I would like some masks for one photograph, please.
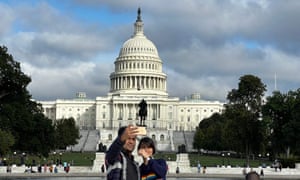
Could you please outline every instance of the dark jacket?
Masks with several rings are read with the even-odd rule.
[[[111,145],[106,153],[105,161],[107,169],[107,180],[135,180],[139,180],[140,177],[138,164],[134,161],[133,156],[128,153],[128,152],[124,151],[123,147],[124,143],[123,144],[119,137],[117,137]],[[127,179],[127,177],[132,177],[129,179]]]
[[[155,180],[159,179],[166,180],[166,176],[168,168],[165,160],[161,159],[150,159],[147,165],[143,164],[140,167],[141,179],[144,180]]]

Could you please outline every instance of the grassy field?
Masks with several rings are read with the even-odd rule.
[[[233,167],[238,167],[236,166],[242,167],[246,164],[246,160],[245,159],[230,157],[213,156],[207,155],[189,154],[190,164],[192,166],[196,167],[198,163],[199,162],[200,162],[202,166],[215,167],[219,165],[219,166],[226,165],[224,166],[230,165]],[[252,167],[257,167],[262,164],[264,164],[271,165],[272,162],[265,159],[259,159],[261,160],[256,159],[254,160],[249,160],[249,165]],[[169,154],[164,153],[162,154],[157,154],[156,153],[155,158],[161,158],[167,160],[176,161],[176,154],[174,153],[167,153]]]
[[[95,158],[95,153],[89,152],[77,153],[73,152],[65,152],[63,153],[51,153],[47,158],[28,155],[25,156],[24,161],[27,164],[33,164],[33,159],[35,162],[35,164],[41,164],[48,163],[48,164],[59,161],[71,163],[71,165],[78,166],[92,166],[93,162]],[[191,166],[197,166],[198,160],[202,166],[209,166],[207,167],[216,166],[226,165],[230,164],[233,168],[234,167],[238,166],[243,167],[246,161],[244,159],[229,157],[212,156],[204,155],[193,154],[189,154],[189,157]],[[154,158],[161,158],[167,161],[176,161],[176,153],[159,153],[154,156]],[[250,160],[250,167],[256,167],[263,163],[270,165],[271,163],[270,161],[262,160]],[[20,157],[12,157],[8,159],[9,164],[10,163],[20,164]]]
[[[80,166],[92,166],[93,162],[95,158],[95,153],[89,152],[84,152],[80,153],[74,152],[65,152],[61,153],[52,153],[47,157],[42,157],[26,154],[28,155],[21,157],[23,156],[21,155],[11,156],[7,158],[7,162],[10,164],[15,164],[20,165],[22,161],[21,159],[23,158],[24,159],[24,163],[28,165],[34,164],[38,165],[39,164],[49,164],[59,162],[67,162],[73,164],[71,165]]]

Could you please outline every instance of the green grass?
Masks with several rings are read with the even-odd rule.
[[[95,158],[95,153],[87,152],[81,152],[83,153],[75,152],[65,152],[61,153],[52,153],[47,157],[40,157],[35,155],[31,155],[27,154],[24,158],[24,163],[28,165],[32,165],[34,160],[36,165],[41,164],[51,164],[61,160],[63,162],[67,162],[71,164],[71,165],[80,166],[92,166],[93,162]],[[11,164],[15,164],[20,165],[21,161],[22,155],[18,155],[14,156],[11,155],[6,158],[8,163]]]
[[[92,166],[93,162],[95,158],[95,153],[81,152],[83,153],[73,153],[67,152],[69,153],[64,153],[62,156],[62,160],[64,161],[73,163],[73,165],[84,166]]]
[[[74,166],[92,166],[95,158],[95,153],[89,152],[81,152],[83,153],[75,152],[66,152],[62,153],[50,153],[48,158],[29,155],[26,155],[24,160],[26,164],[31,165],[33,158],[37,164],[42,164],[46,163],[50,164],[57,161],[61,158],[62,162],[67,162]],[[240,166],[238,167],[243,167],[245,163],[245,159],[229,157],[213,156],[194,154],[189,154],[190,163],[193,167],[197,166],[198,160],[202,166],[214,167],[218,165],[221,166],[224,162],[224,166],[229,164],[233,167]],[[176,153],[158,153],[153,157],[157,159],[161,158],[167,161],[176,161]],[[270,165],[271,163],[270,161],[262,160],[250,160],[250,167],[257,167],[263,163]],[[20,156],[12,156],[7,158],[9,164],[20,164]]]
[[[220,166],[224,165],[226,166],[230,164],[233,167],[244,167],[245,163],[246,165],[246,160],[241,158],[227,157],[213,156],[205,155],[193,154],[189,154],[190,164],[192,167],[196,167],[199,161],[202,166],[215,167],[218,165]],[[170,160],[172,161],[176,161],[176,153],[159,153],[154,156],[156,158],[160,158],[164,159],[168,161]],[[257,167],[263,163],[269,165],[273,162],[264,160],[259,160],[255,159],[257,160],[249,160],[249,163],[250,167]]]
[[[198,161],[200,162],[202,166],[215,167],[218,165],[220,166],[225,165],[225,166],[230,165],[233,167],[244,167],[245,163],[246,165],[246,160],[242,158],[227,157],[215,156],[201,155],[193,154],[189,154],[189,158],[190,160],[191,166],[197,166]],[[256,159],[254,160],[249,160],[249,163],[250,167],[257,167],[263,163],[267,164],[271,164],[271,162],[269,161],[265,161]]]

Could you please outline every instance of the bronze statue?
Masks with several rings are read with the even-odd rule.
[[[141,126],[145,126],[145,122],[147,115],[147,104],[145,100],[143,98],[142,100],[139,104],[139,109],[140,107],[139,111],[140,123]]]

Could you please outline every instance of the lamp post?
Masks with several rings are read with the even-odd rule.
[[[16,151],[14,151],[13,156],[13,163],[16,164],[16,153],[17,155]]]
[[[270,159],[269,158],[270,154],[268,152],[266,155],[267,157],[268,162]]]
[[[261,166],[262,165],[261,162],[261,154],[258,154],[259,160],[259,165]]]
[[[224,167],[224,156],[225,156],[223,152],[222,154],[222,164]]]
[[[55,164],[56,162],[56,151],[54,151],[53,154],[53,160],[52,164]]]
[[[62,153],[60,151],[59,155],[60,157],[59,161],[59,165],[62,165]]]
[[[21,165],[24,165],[25,163],[25,158],[26,154],[27,153],[23,152],[21,158]]]
[[[227,161],[228,166],[230,166],[230,162],[229,158],[230,156],[230,152],[227,153],[228,157],[227,155],[227,160],[228,162]]]

